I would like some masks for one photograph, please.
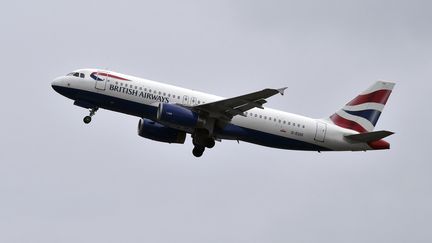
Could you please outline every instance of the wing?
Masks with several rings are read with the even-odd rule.
[[[201,113],[206,113],[210,117],[218,119],[227,120],[231,120],[233,116],[240,115],[244,116],[244,112],[253,108],[258,108],[263,109],[262,105],[266,103],[266,99],[279,93],[283,96],[286,87],[279,89],[269,89],[269,88],[259,91],[239,96],[205,104],[192,107],[192,109]]]

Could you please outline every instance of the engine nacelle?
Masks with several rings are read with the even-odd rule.
[[[204,125],[204,121],[200,119],[197,113],[186,108],[178,105],[165,103],[160,103],[158,108],[157,115],[158,120],[165,124],[170,124],[183,127],[191,128],[200,127]]]
[[[140,119],[138,126],[138,135],[142,137],[161,142],[170,143],[177,143],[182,144],[185,142],[186,134],[185,132],[170,128],[156,122],[146,119]]]

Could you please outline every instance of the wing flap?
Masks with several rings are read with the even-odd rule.
[[[286,88],[287,87],[279,89],[272,89],[268,88],[263,90],[236,97],[213,102],[201,105],[195,106],[192,108],[195,110],[207,113],[216,118],[221,118],[229,120],[234,116],[239,115],[244,115],[243,113],[248,110],[255,108],[263,109],[263,104],[267,103],[266,99],[279,93],[279,94],[283,95]]]
[[[263,99],[255,102],[250,102],[246,103],[243,105],[236,107],[235,109],[239,110],[243,112],[254,108],[264,109],[263,104],[267,103],[267,101]]]

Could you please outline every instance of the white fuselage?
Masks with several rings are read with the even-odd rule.
[[[58,78],[53,82],[53,86],[59,87],[63,90],[73,90],[72,94],[77,94],[78,99],[89,100],[88,96],[94,96],[91,102],[98,102],[98,98],[103,97],[105,103],[114,105],[120,101],[131,102],[132,105],[139,104],[155,108],[162,102],[192,106],[208,103],[224,99],[225,98],[201,92],[140,78],[109,71],[92,69],[83,69],[75,72],[84,74],[84,77],[68,76],[63,76]],[[245,112],[243,116],[238,115],[233,117],[230,123],[235,126],[258,132],[260,134],[267,134],[302,142],[335,151],[347,150],[355,151],[372,149],[365,143],[351,143],[343,138],[349,134],[356,134],[357,132],[334,125],[327,119],[316,119],[281,111],[265,107],[264,109],[254,108]],[[95,72],[103,72],[111,75],[102,77],[103,81],[97,81],[89,76]],[[220,139],[241,139],[231,135],[219,134]],[[113,110],[133,115],[133,112],[126,110],[124,111],[117,107]],[[259,142],[262,145],[274,147],[272,143],[266,144]],[[100,105],[101,108],[111,109],[106,105]],[[148,119],[155,119],[155,115],[149,115]],[[64,95],[70,98],[76,99],[65,94]],[[84,94],[79,94],[82,90]]]

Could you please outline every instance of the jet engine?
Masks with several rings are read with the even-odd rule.
[[[177,126],[191,128],[202,127],[204,124],[204,120],[200,119],[199,115],[195,112],[185,107],[173,104],[164,103],[160,103],[158,109],[157,114],[157,118],[161,123],[166,124],[171,124]]]
[[[170,128],[162,125],[162,124],[146,119],[140,119],[138,126],[138,135],[142,137],[161,142],[170,143],[177,143],[182,144],[185,142],[186,134],[185,132]]]

